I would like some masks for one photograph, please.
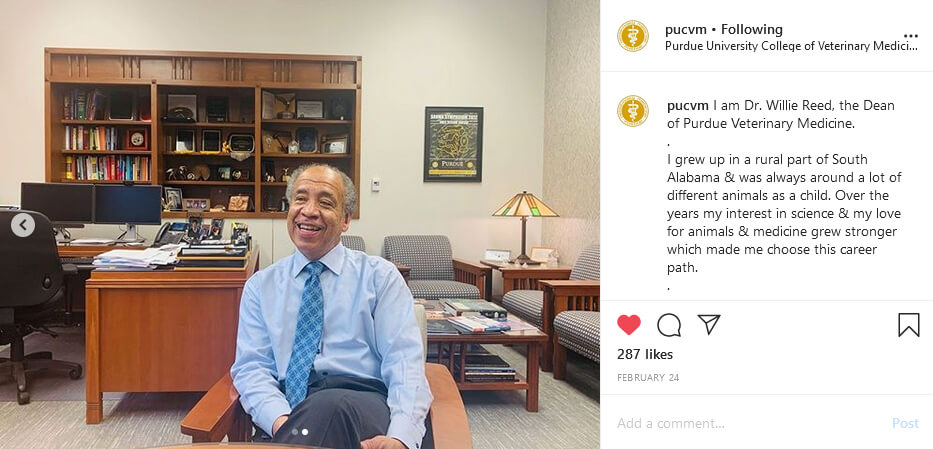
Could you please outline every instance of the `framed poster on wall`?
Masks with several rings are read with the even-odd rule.
[[[424,182],[448,181],[467,182],[482,182],[482,153],[483,107],[425,107],[425,118]]]

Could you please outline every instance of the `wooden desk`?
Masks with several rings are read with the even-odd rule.
[[[502,273],[503,283],[503,295],[512,290],[539,290],[538,280],[554,280],[569,279],[571,267],[567,266],[548,267],[544,264],[524,267],[505,263],[497,263],[483,260],[481,263],[497,270]],[[487,298],[492,298],[491,291],[491,283],[487,285],[488,293]]]
[[[93,271],[86,285],[86,423],[95,424],[102,420],[102,392],[151,392],[206,391],[227,372],[234,361],[240,297],[245,281],[258,269],[259,251],[254,245],[246,268],[238,271]]]

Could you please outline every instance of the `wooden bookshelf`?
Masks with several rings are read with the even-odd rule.
[[[205,216],[221,218],[282,218],[286,214],[278,211],[285,188],[283,174],[303,164],[316,162],[332,164],[345,172],[359,186],[361,111],[361,57],[357,56],[45,48],[45,101],[46,181],[115,184],[130,180],[136,183],[165,185],[181,189],[184,198],[209,198],[212,205],[225,204],[231,195],[250,195],[253,210],[246,212],[205,212]],[[200,153],[230,140],[231,135],[252,135],[254,152],[242,162],[231,158],[229,153]],[[166,171],[183,165],[189,169],[206,164],[212,175],[206,180],[167,180]],[[301,143],[302,153],[289,154],[281,148],[264,150],[263,137],[273,133]],[[163,120],[184,97],[193,98],[192,122],[180,123]],[[232,181],[216,177],[228,167],[248,174],[245,181]],[[345,153],[322,153],[326,142],[346,138]],[[279,115],[284,104],[275,97],[291,98],[290,114]],[[144,144],[131,144],[129,137],[140,131],[145,135]],[[163,212],[163,218],[183,218],[186,212]],[[190,143],[193,153],[174,153],[175,148],[186,148]],[[304,105],[304,118],[297,118],[299,101]],[[82,140],[89,133],[97,133],[88,143]],[[266,173],[274,176],[274,182],[266,182]],[[80,145],[75,135],[82,134]],[[89,115],[92,106],[96,114]]]

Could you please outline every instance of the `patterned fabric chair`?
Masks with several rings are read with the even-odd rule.
[[[561,312],[569,310],[599,311],[599,245],[595,244],[584,249],[572,268],[569,280],[539,280],[538,285],[541,290],[511,290],[503,296],[503,306],[511,313],[539,327],[549,338],[542,347],[541,362],[542,371],[551,371],[554,367],[555,344],[554,317]]]
[[[556,343],[554,348],[553,365],[553,375],[555,379],[564,380],[566,376],[566,351],[569,349],[600,364],[600,313],[596,311],[566,311],[558,314],[554,320],[554,327]]]
[[[343,246],[349,249],[357,250],[365,253],[365,242],[361,236],[351,235],[345,235],[341,235],[341,242]]]
[[[484,299],[486,279],[491,275],[491,268],[453,259],[449,239],[442,235],[398,235],[384,237],[383,257],[394,263],[410,267],[409,280],[408,284],[415,298],[435,299],[446,298]]]
[[[542,315],[544,294],[542,290],[511,290],[504,295],[502,302],[503,306],[511,313],[543,330]],[[573,266],[570,275],[570,280],[599,280],[599,245],[595,244],[584,249]]]

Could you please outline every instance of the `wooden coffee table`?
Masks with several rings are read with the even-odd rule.
[[[428,346],[435,343],[439,345],[438,358],[442,357],[444,346],[448,348],[446,360],[442,359],[437,362],[446,365],[453,375],[460,390],[526,390],[526,410],[530,412],[538,412],[539,366],[539,352],[543,344],[547,342],[549,336],[536,329],[487,334],[427,335]],[[467,350],[471,344],[527,345],[526,378],[516,372],[516,381],[510,382],[469,382],[465,380],[465,359]],[[459,370],[455,370],[454,358],[459,358]],[[510,316],[510,320],[519,321],[518,319]]]

